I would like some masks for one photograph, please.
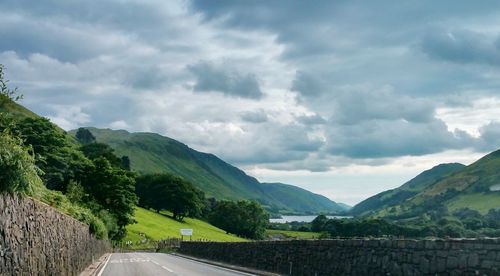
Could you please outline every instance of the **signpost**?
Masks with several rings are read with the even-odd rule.
[[[190,241],[191,239],[192,241],[193,229],[180,229],[181,237],[181,239],[182,241],[184,236],[188,236],[190,237]]]

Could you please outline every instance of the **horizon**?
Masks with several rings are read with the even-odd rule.
[[[470,164],[500,146],[500,97],[499,89],[500,37],[498,3],[481,4],[464,1],[410,1],[403,5],[392,5],[386,1],[374,3],[350,1],[304,3],[300,1],[208,2],[200,1],[105,1],[98,3],[67,3],[6,0],[0,3],[0,63],[6,66],[6,76],[25,98],[19,102],[67,130],[89,125],[100,128],[122,129],[132,132],[152,132],[175,139],[199,151],[212,153],[262,182],[278,182],[295,185],[338,202],[353,205],[380,192],[397,187],[424,171],[442,163]]]

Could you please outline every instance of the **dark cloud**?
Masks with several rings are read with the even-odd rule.
[[[449,149],[457,149],[470,148],[474,146],[475,140],[470,136],[464,132],[449,132],[444,122],[438,120],[428,123],[413,123],[402,120],[395,121],[377,120],[367,121],[354,125],[334,125],[329,128],[329,138],[330,144],[329,149],[333,155],[342,155],[353,158],[374,158],[393,157],[409,155],[418,156],[438,152]]]
[[[201,62],[187,66],[188,70],[196,77],[196,82],[193,88],[194,92],[221,92],[226,95],[245,98],[258,99],[262,97],[263,95],[255,75],[250,73],[244,74],[207,62],[201,61]]]
[[[473,63],[495,65],[495,66],[500,65],[500,48],[496,38],[492,38],[482,33],[462,29],[462,30],[447,31],[442,29],[432,29],[426,33],[422,39],[421,44],[422,50],[430,57],[447,61],[459,63]]]
[[[479,129],[480,135],[480,140],[477,145],[479,150],[486,151],[490,151],[500,149],[500,122],[496,121],[492,122],[488,123],[490,124],[485,125]]]

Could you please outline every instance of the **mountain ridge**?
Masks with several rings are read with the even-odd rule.
[[[174,139],[154,133],[142,132],[133,133],[123,130],[102,129],[91,127],[85,127],[95,136],[97,141],[108,144],[115,150],[117,154],[129,156],[132,169],[142,173],[158,173],[165,172],[177,174],[188,180],[205,192],[207,196],[222,199],[236,200],[245,199],[256,200],[272,213],[293,214],[343,213],[346,209],[335,202],[325,197],[292,185],[284,186],[286,184],[262,184],[255,178],[248,175],[240,169],[224,161],[213,154],[197,151]],[[69,132],[74,134],[75,130]]]

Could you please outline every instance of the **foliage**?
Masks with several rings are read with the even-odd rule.
[[[254,239],[262,239],[265,235],[265,230],[269,220],[269,216],[259,204],[254,201],[249,201],[243,200],[238,202],[226,201],[222,201],[218,202],[209,217],[209,222],[229,233],[232,233],[244,237]]]
[[[169,174],[155,174],[153,175],[147,175],[139,176],[136,180],[136,192],[139,197],[139,205],[148,208],[152,208],[157,211],[165,210],[172,211],[174,219],[181,220],[186,216],[195,217],[200,216],[204,205],[204,194],[190,183],[179,177]]]
[[[135,184],[134,175],[119,168],[113,167],[109,161],[103,157],[99,157],[93,161],[95,165],[91,167],[82,183],[82,184],[89,196],[89,200],[94,200],[104,209],[109,211],[116,219],[116,223],[118,227],[117,231],[110,233],[111,239],[120,239],[124,237],[126,225],[134,222],[132,217],[137,198],[134,192],[134,188]]]
[[[318,215],[311,223],[311,230],[315,232],[319,232],[324,231],[325,225],[328,222],[328,218],[324,215]]]
[[[80,149],[84,154],[86,157],[92,160],[96,159],[100,157],[105,158],[112,166],[117,167],[121,167],[121,159],[116,156],[113,149],[108,145],[107,144],[99,143],[90,143],[92,144],[87,144],[82,146]]]
[[[80,143],[84,145],[97,142],[96,141],[96,139],[94,135],[87,129],[83,128],[79,128],[77,131],[75,136]]]
[[[26,117],[15,122],[12,132],[23,140],[26,145],[31,145],[33,151],[35,155],[36,165],[44,172],[43,179],[45,184],[48,188],[57,190],[64,191],[70,179],[79,179],[90,163],[74,146],[70,144],[65,134],[47,119],[38,117]]]
[[[0,132],[0,192],[12,192],[31,194],[33,186],[37,185],[41,185],[42,182],[38,175],[39,169],[36,167],[34,157],[28,153],[28,149],[22,145],[21,140],[10,135],[5,131]]]

